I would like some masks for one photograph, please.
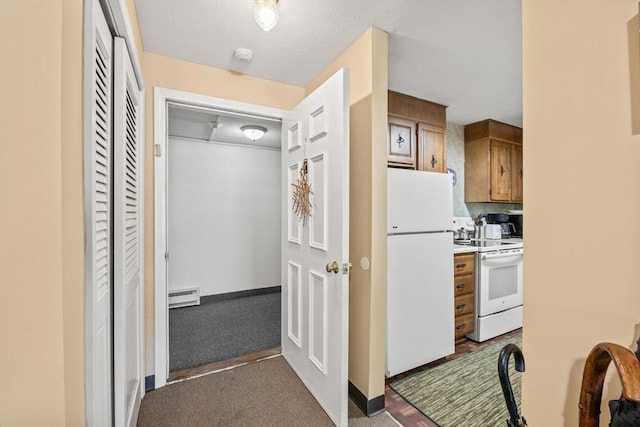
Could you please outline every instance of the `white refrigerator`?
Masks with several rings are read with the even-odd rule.
[[[452,179],[446,174],[389,168],[388,173],[387,216],[387,344],[386,375],[390,377],[454,353],[455,349],[454,334],[453,243],[453,212]]]

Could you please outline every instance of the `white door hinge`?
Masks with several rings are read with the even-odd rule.
[[[161,148],[160,144],[155,144],[154,147],[154,153],[155,157],[161,157]]]

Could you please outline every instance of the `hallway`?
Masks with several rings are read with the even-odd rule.
[[[282,356],[276,356],[261,361],[175,383],[147,393],[143,399],[137,425],[141,427],[248,426],[261,426],[270,427],[297,426],[330,427],[334,425]],[[396,427],[400,425],[386,412],[371,418],[366,417],[349,399],[349,426],[356,427],[372,426],[377,427]]]

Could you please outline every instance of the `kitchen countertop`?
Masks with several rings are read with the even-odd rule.
[[[454,244],[454,247],[453,252],[455,256],[455,254],[464,253],[474,253],[478,251],[478,247],[476,247],[465,245]]]
[[[454,243],[454,247],[453,254],[468,253],[474,253],[480,251],[480,247],[458,244]],[[520,244],[520,247],[522,247],[523,240],[520,238],[512,238],[508,239],[504,239],[500,241],[508,243]]]

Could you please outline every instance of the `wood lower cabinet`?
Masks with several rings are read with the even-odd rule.
[[[454,254],[454,311],[455,315],[454,330],[456,340],[462,338],[466,335],[474,331],[475,303],[475,254],[471,253]]]

